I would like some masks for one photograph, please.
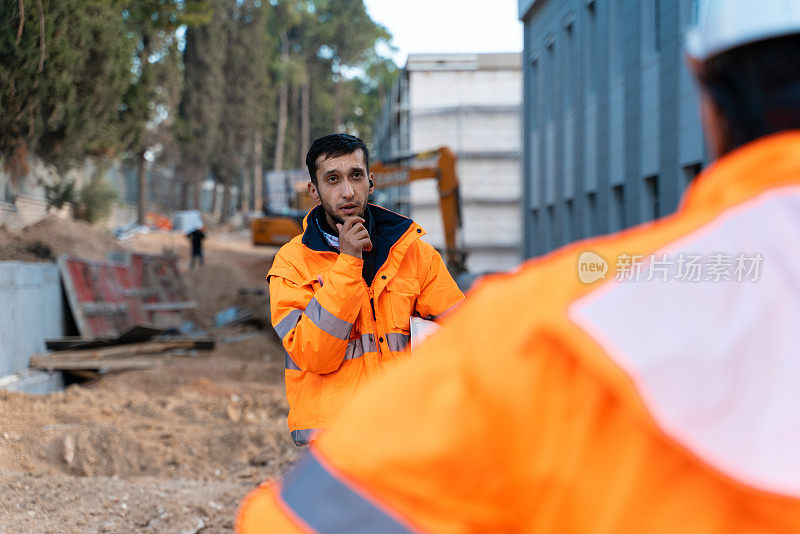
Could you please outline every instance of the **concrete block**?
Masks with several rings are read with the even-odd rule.
[[[0,310],[0,376],[13,374],[28,367],[30,355],[45,350],[45,338],[64,336],[64,324],[62,295],[57,266],[51,264],[12,262],[0,262],[0,301],[4,303]]]
[[[46,394],[64,390],[64,384],[62,372],[51,372],[36,370],[25,370],[16,374],[0,377],[0,389],[17,392],[32,394]]]

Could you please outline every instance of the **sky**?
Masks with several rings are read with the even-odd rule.
[[[409,53],[468,52],[518,52],[522,50],[522,25],[517,16],[517,0],[364,0],[368,12],[373,20],[388,28],[394,37],[393,43],[399,50],[391,56],[400,67],[404,67]]]

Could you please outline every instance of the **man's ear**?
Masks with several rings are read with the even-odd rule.
[[[372,172],[370,172],[369,175],[369,194],[372,194],[374,191],[374,176]]]
[[[320,203],[320,198],[318,190],[316,186],[313,182],[309,181],[307,185],[309,195],[315,202]]]

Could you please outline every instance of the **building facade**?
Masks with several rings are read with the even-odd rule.
[[[519,216],[521,192],[521,111],[522,89],[521,55],[517,53],[497,54],[411,54],[375,125],[373,142],[376,159],[388,161],[446,146],[457,154],[463,225],[459,238],[467,253],[467,269],[474,273],[512,269],[521,260],[522,230]],[[408,215],[427,230],[426,240],[439,249],[444,246],[443,226],[439,206],[439,195],[435,181],[419,181],[407,187],[382,192],[378,202]]]
[[[683,192],[706,162],[696,87],[683,60],[683,39],[692,19],[693,0],[519,0],[519,13],[524,25],[524,142],[523,256],[534,257],[576,240],[619,230],[668,214],[677,208]]]

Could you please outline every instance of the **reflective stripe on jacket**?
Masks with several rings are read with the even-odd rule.
[[[530,263],[519,271],[484,283],[407,362],[364,388],[328,431],[322,433],[310,453],[282,482],[257,488],[242,504],[236,526],[241,533],[310,531],[331,532],[544,532],[604,534],[800,532],[800,289],[800,132],[789,132],[757,140],[722,158],[696,179],[676,214],[613,236],[580,242]],[[605,278],[589,284],[581,282],[581,258],[587,251],[609,264]],[[700,255],[701,275],[686,277],[689,260]],[[761,258],[759,269],[738,269],[739,258]],[[630,257],[642,255],[638,274],[629,277]]]
[[[305,219],[303,233],[280,249],[268,274],[272,321],[285,349],[285,380],[290,411],[288,422],[294,441],[299,444],[308,443],[314,429],[325,428],[364,380],[376,374],[403,352],[410,338],[410,316],[417,315],[423,317],[439,316],[464,298],[435,249],[420,239],[425,232],[411,220],[374,205],[369,205],[370,215],[380,241],[374,245],[380,263],[371,286],[367,286],[362,276],[363,260],[333,251],[316,224],[308,224],[319,212],[312,211]]]

